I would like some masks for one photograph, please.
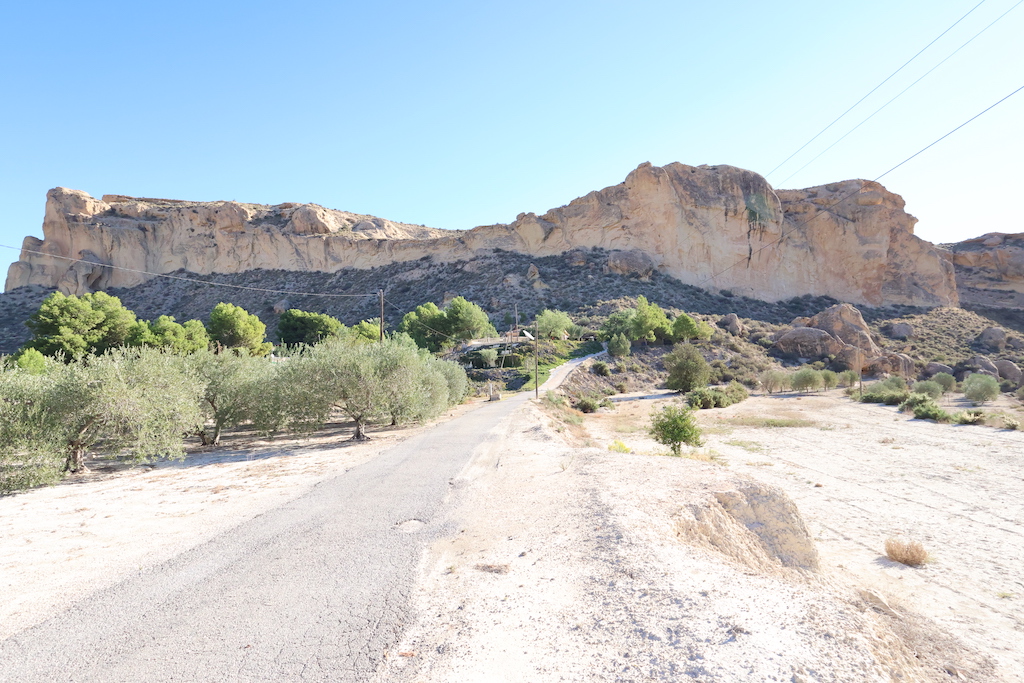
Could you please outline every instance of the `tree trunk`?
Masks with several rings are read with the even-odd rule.
[[[215,444],[214,438],[204,429],[196,432],[196,435],[200,437],[202,446],[208,446]]]
[[[81,443],[76,441],[69,444],[67,458],[65,466],[65,471],[75,474],[89,471],[85,464],[85,450]]]
[[[370,437],[367,436],[365,432],[365,426],[361,420],[356,420],[354,433],[350,440],[355,440],[359,441],[370,440]]]

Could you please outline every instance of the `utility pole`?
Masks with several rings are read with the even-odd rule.
[[[539,341],[539,325],[535,319],[535,336],[534,340],[535,354],[535,398],[539,398],[539,351],[538,347]]]
[[[384,339],[384,292],[382,288],[378,290],[379,297],[380,319],[379,318],[380,326],[380,343],[383,343]]]

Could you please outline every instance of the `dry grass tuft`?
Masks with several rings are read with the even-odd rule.
[[[885,543],[885,549],[887,557],[891,560],[912,567],[918,567],[924,565],[929,559],[929,555],[920,542],[914,541],[906,541],[895,538],[888,538]]]

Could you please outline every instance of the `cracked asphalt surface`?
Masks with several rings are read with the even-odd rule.
[[[54,618],[0,642],[0,681],[362,681],[371,679],[410,622],[410,594],[424,546],[439,536],[455,532],[440,523],[456,476],[478,448],[501,436],[494,429],[531,395],[521,394],[474,410],[471,418],[448,421],[393,447],[336,478],[325,481],[306,494],[234,528],[164,564],[146,569],[120,583],[94,594]]]

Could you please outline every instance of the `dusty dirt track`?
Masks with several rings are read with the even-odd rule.
[[[428,549],[415,596],[421,615],[389,658],[380,680],[439,681],[673,680],[750,681],[1020,680],[1024,657],[1017,643],[1024,630],[1023,485],[1024,434],[981,427],[949,426],[910,420],[889,408],[855,404],[835,394],[779,398],[757,397],[727,409],[700,413],[709,441],[698,455],[712,462],[667,457],[645,434],[646,414],[666,401],[638,401],[586,418],[589,435],[568,440],[569,431],[536,405],[522,409],[457,479],[450,515],[460,532]],[[299,449],[204,456],[198,466],[165,465],[114,478],[58,486],[0,499],[0,639],[37,622],[88,592],[191,546],[373,456],[379,442],[368,447]],[[690,516],[715,507],[715,493],[740,489],[745,475],[781,488],[796,502],[820,555],[821,571],[787,567],[737,537],[745,532],[720,514],[696,532]],[[916,570],[889,562],[881,552],[886,537],[901,533],[923,541],[934,561]],[[806,426],[771,428],[748,425],[771,415],[807,420]],[[608,451],[616,439],[634,452]],[[784,498],[768,496],[775,510]]]

